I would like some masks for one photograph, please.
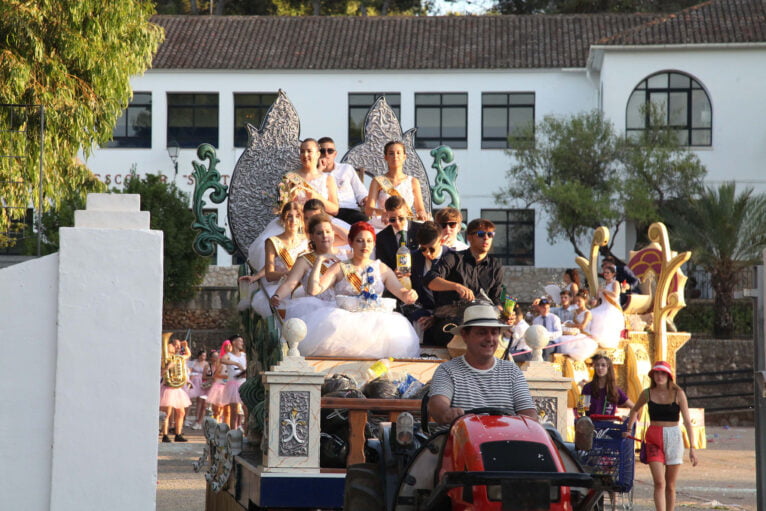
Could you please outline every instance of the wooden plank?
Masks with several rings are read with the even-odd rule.
[[[367,420],[367,411],[362,409],[350,409],[349,414],[349,450],[347,458],[347,466],[360,463],[366,462],[364,451],[365,443],[365,428]]]
[[[391,411],[395,412],[408,411],[420,411],[421,407],[421,400],[413,399],[371,399],[353,398],[321,397],[321,407],[326,408],[356,410],[376,411],[385,412]]]

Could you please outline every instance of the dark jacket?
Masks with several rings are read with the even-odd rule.
[[[389,225],[378,233],[376,239],[376,258],[394,270],[396,269],[396,253],[399,247],[398,236],[393,232],[393,228]],[[410,221],[408,222],[407,239],[406,245],[410,249],[416,249],[418,245],[415,239],[421,224]]]

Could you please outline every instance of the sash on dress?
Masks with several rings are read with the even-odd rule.
[[[310,264],[313,268],[317,258],[316,252],[310,252],[302,255]],[[320,268],[320,274],[323,275],[328,271],[330,266],[324,263],[332,262],[334,264],[335,261],[331,259],[326,259]]]
[[[326,194],[320,192],[313,186],[302,176],[295,172],[287,172],[278,186],[278,204],[275,213],[280,214],[282,208],[285,204],[294,200],[297,193],[302,190],[310,192],[315,195],[326,198]]]
[[[621,312],[622,312],[622,308],[618,301],[615,301],[611,296],[604,292],[604,293],[601,294],[602,298],[611,305],[615,307]],[[617,294],[619,297],[619,292]]]
[[[401,196],[400,192],[396,189],[391,181],[384,175],[375,176],[374,180],[378,182],[379,185],[383,190],[386,193],[390,196]],[[412,211],[409,205],[405,201],[405,205],[409,219],[415,219],[415,216]],[[412,177],[407,176],[408,180]]]
[[[278,256],[284,261],[286,266],[288,270],[292,269],[295,261],[280,239],[276,237],[272,237],[268,239],[270,239],[274,245]]]
[[[352,266],[350,263],[341,263],[341,268],[345,277],[358,293],[362,293],[362,280],[359,276],[355,269],[351,270]]]

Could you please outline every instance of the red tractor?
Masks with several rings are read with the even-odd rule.
[[[565,445],[557,431],[524,417],[512,415],[503,410],[486,408],[469,411],[446,429],[429,436],[427,424],[423,423],[420,431],[415,432],[413,416],[404,412],[395,423],[383,423],[376,438],[368,441],[368,447],[377,451],[377,462],[350,466],[347,473],[344,500],[344,511],[487,510],[587,510],[594,507],[605,490],[609,489],[610,478],[586,473],[571,446]]]

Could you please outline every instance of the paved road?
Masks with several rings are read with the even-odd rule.
[[[687,463],[682,467],[679,478],[677,508],[684,510],[707,510],[756,511],[754,428],[708,428],[708,448],[699,452],[700,463],[696,468]],[[199,432],[189,431],[185,436],[191,441],[185,444],[159,444],[157,506],[157,511],[203,511],[205,487],[203,474],[194,473],[190,465],[202,453],[203,439]],[[634,498],[634,508],[638,511],[653,510],[651,477],[647,466],[638,463],[636,467]]]

